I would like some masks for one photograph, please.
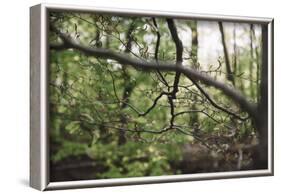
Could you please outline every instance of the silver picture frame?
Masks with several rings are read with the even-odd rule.
[[[83,6],[69,5],[45,4],[39,4],[30,8],[30,92],[30,160],[30,186],[41,191],[48,190],[78,188],[112,186],[122,185],[145,184],[184,181],[189,181],[215,179],[237,178],[244,177],[272,176],[274,171],[273,164],[274,159],[273,144],[273,65],[273,29],[274,23],[272,18],[247,17],[237,16],[216,15],[189,13],[180,13],[163,11],[147,10],[137,10]],[[74,11],[119,14],[125,15],[156,16],[167,16],[175,18],[195,19],[199,20],[222,21],[235,22],[258,23],[267,26],[267,33],[265,38],[267,39],[266,51],[268,70],[268,93],[269,97],[268,116],[268,169],[259,170],[207,173],[146,177],[126,178],[76,181],[58,182],[50,182],[49,175],[49,158],[48,111],[48,91],[47,87],[48,75],[48,12],[51,10],[68,11]]]

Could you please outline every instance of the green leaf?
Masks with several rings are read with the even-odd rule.
[[[135,120],[139,123],[142,124],[146,124],[147,122],[146,118],[142,117],[139,117]]]
[[[71,134],[78,133],[80,130],[80,121],[74,121],[70,122],[70,123],[66,125],[65,129]]]
[[[95,130],[94,129],[93,134],[92,145],[96,143],[97,143],[98,139],[100,138],[100,134],[99,131]]]
[[[89,122],[93,122],[94,120],[94,119],[90,114],[86,113],[81,113],[81,117],[82,115],[84,119]]]

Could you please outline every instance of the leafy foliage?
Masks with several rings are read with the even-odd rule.
[[[185,145],[190,144],[208,148],[208,152],[216,156],[229,156],[230,148],[239,144],[248,144],[254,142],[256,138],[256,131],[248,114],[218,90],[199,83],[210,96],[206,96],[188,77],[181,76],[178,85],[179,90],[174,99],[163,93],[172,93],[175,73],[160,72],[146,72],[121,64],[109,59],[102,59],[88,56],[81,52],[73,49],[67,49],[62,51],[50,50],[50,76],[49,80],[51,161],[54,165],[70,157],[82,155],[88,155],[101,170],[96,172],[94,178],[112,178],[182,174],[191,166],[182,167],[186,160],[190,161]],[[78,43],[89,47],[107,49],[117,52],[125,52],[128,56],[148,60],[171,61],[175,64],[176,47],[166,23],[166,18],[126,17],[95,14],[50,12],[50,23]],[[241,37],[236,39],[230,32],[226,33],[228,47],[237,47],[230,54],[233,59],[232,65],[235,82],[235,87],[226,77],[225,63],[222,59],[224,55],[221,48],[219,58],[213,57],[217,64],[203,64],[200,60],[200,45],[194,45],[184,42],[183,60],[182,65],[190,66],[223,82],[227,85],[240,89],[242,93],[254,102],[258,101],[259,95],[258,90],[260,77],[259,73],[260,37],[260,26],[256,25],[252,42],[248,43],[250,28],[245,24],[236,24],[230,29],[228,23],[228,29],[239,30]],[[208,36],[208,26],[204,27],[191,21],[175,19],[179,37],[186,41],[195,37]],[[50,43],[59,44],[61,40],[56,33],[50,31]],[[217,107],[223,107],[237,116],[235,117]],[[237,161],[237,155],[232,154],[231,161]],[[235,170],[237,162],[234,163],[228,170]],[[156,44],[158,36],[160,42],[158,52]],[[214,170],[226,170],[222,165]],[[250,161],[252,154],[248,154],[246,158]],[[211,171],[203,168],[200,172]],[[196,26],[199,33],[195,34]],[[221,41],[215,44],[221,45]],[[237,119],[238,117],[247,119]],[[217,106],[213,105],[212,100]]]

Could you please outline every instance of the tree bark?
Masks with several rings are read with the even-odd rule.
[[[229,97],[240,106],[242,110],[246,111],[252,118],[256,119],[257,115],[257,105],[251,102],[240,92],[234,88],[230,87],[226,84],[222,82],[218,81],[207,75],[186,66],[179,66],[169,63],[148,61],[144,59],[133,58],[126,54],[122,54],[110,51],[111,50],[96,48],[92,48],[81,45],[77,43],[56,29],[52,27],[50,28],[59,35],[63,42],[64,43],[50,45],[50,49],[53,49],[58,51],[68,49],[70,48],[78,50],[82,52],[86,55],[93,56],[101,58],[111,59],[117,61],[124,66],[129,65],[137,69],[141,69],[143,71],[153,71],[158,70],[162,71],[179,72],[183,74],[188,78],[194,81],[199,81],[203,84],[214,87],[222,91],[225,95]]]
[[[192,66],[194,69],[198,69],[198,38],[197,25],[197,21],[191,21],[189,25],[191,30],[192,41],[191,50]],[[197,125],[194,127],[194,133],[197,137],[199,127],[197,126],[199,124],[198,121],[198,113],[194,112],[196,113],[191,114],[190,117],[190,126],[192,126]],[[193,110],[197,110],[196,103],[194,103],[193,102],[191,109]],[[194,99],[195,102],[197,101],[197,97],[195,94]]]
[[[171,35],[176,47],[176,66],[182,66],[182,65],[183,57],[182,59],[183,53],[183,46],[182,42],[179,37],[178,34],[175,24],[173,20],[174,19],[167,19],[167,22]],[[176,99],[176,94],[178,91],[178,86],[180,79],[181,72],[177,72],[176,73],[173,86],[173,90],[171,93],[171,97],[172,99]]]
[[[253,79],[254,71],[253,73],[254,67],[254,62],[255,64],[254,55],[254,28],[253,24],[250,24],[250,59],[251,57],[250,62],[249,71],[250,87],[250,94],[253,99],[255,96],[254,92],[255,88],[254,89]]]
[[[224,52],[225,61],[227,74],[227,79],[233,83],[234,86],[235,84],[234,78],[231,68],[231,63],[230,65],[229,55],[226,42],[225,37],[224,30],[222,22],[219,22],[219,27],[221,35],[223,48]]]
[[[260,100],[258,106],[258,113],[260,113],[255,121],[256,127],[258,131],[259,135],[259,144],[256,151],[255,156],[255,168],[260,169],[267,169],[268,167],[268,113],[268,61],[268,53],[266,49],[267,49],[268,43],[268,29],[266,25],[262,25],[262,59],[261,74],[260,95]]]

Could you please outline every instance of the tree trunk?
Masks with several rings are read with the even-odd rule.
[[[197,22],[195,21],[190,22],[190,26],[189,24],[192,34],[192,41],[191,50],[192,66],[192,67],[196,69],[200,68],[198,66],[198,37],[197,26]],[[191,126],[198,125],[198,118],[198,113],[195,112],[190,115],[190,124]],[[192,110],[196,110],[197,108],[196,104],[197,98],[196,94],[194,97],[195,104],[194,102],[192,105]],[[198,131],[199,130],[194,130],[194,135],[197,135]],[[200,129],[199,128],[198,126],[194,128],[196,129]]]
[[[268,167],[268,130],[270,130],[268,127],[268,64],[268,54],[266,50],[268,43],[268,29],[266,25],[262,25],[262,59],[261,74],[260,95],[260,99],[257,113],[259,113],[255,122],[259,135],[259,144],[256,151],[255,156],[255,168],[260,169],[267,169]]]
[[[254,62],[254,44],[253,46],[254,42],[254,28],[253,24],[250,24],[250,64],[249,71],[250,87],[250,96],[254,99],[255,94],[254,93],[255,87],[254,89],[253,78],[254,72],[253,72],[255,60]]]

